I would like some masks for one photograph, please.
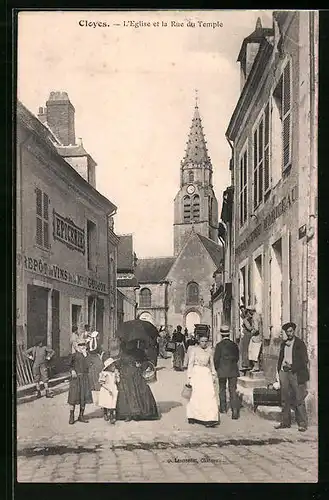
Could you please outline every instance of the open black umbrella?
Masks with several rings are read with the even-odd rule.
[[[156,339],[159,335],[156,327],[150,322],[138,319],[127,321],[122,323],[117,330],[116,334],[119,339],[126,342],[137,341],[143,341],[147,343],[155,343]]]

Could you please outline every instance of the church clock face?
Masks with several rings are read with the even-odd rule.
[[[187,193],[190,194],[190,195],[194,193],[195,189],[196,188],[192,185],[188,185],[187,189]]]

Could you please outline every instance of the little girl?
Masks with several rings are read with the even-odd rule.
[[[115,424],[116,418],[116,407],[118,392],[117,384],[119,383],[120,379],[119,372],[115,365],[115,360],[108,358],[104,363],[104,367],[99,377],[99,381],[101,385],[99,396],[98,405],[103,408],[104,414],[104,418],[107,422],[109,419],[111,424]]]

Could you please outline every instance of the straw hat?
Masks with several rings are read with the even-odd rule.
[[[112,358],[109,358],[105,360],[104,365],[104,369],[108,368],[111,365],[116,361]]]

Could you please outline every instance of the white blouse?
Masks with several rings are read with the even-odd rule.
[[[194,346],[194,347],[189,356],[188,369],[187,374],[190,378],[193,367],[196,366],[208,367],[211,371],[214,376],[216,373],[213,361],[213,353],[210,347],[203,349],[199,346]]]

